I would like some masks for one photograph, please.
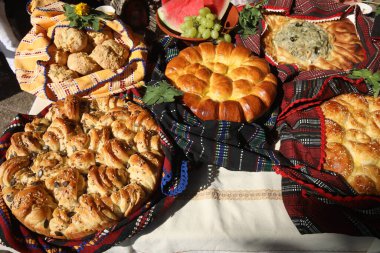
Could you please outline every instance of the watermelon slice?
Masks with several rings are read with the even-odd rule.
[[[159,17],[163,23],[171,29],[180,33],[181,33],[180,25],[184,22],[184,18],[187,16],[197,16],[200,9],[206,6],[209,7],[212,12],[217,15],[219,20],[223,17],[229,5],[230,0],[162,0],[162,5],[157,11]]]
[[[228,8],[230,1],[216,0],[204,0],[204,6],[210,8],[211,12],[215,14],[217,14],[218,19],[221,20],[226,12]]]

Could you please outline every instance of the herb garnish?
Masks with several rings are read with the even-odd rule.
[[[147,88],[146,92],[143,98],[143,102],[147,104],[148,105],[152,105],[161,103],[166,102],[171,102],[175,101],[175,97],[183,94],[184,93],[179,90],[178,90],[169,84],[165,81],[160,81],[153,85],[148,85]]]
[[[83,29],[87,27],[91,27],[96,31],[100,31],[101,27],[100,19],[112,19],[113,17],[102,12],[93,9],[88,5],[84,3],[80,3],[76,5],[64,4],[65,15],[67,18],[66,20],[70,21],[69,27],[75,27],[79,29]]]
[[[262,6],[268,1],[264,0],[253,5],[247,4],[240,13],[239,16],[239,28],[238,33],[242,35],[243,38],[245,38],[256,33],[257,31],[257,27],[259,23],[262,18]]]
[[[351,75],[347,76],[352,79],[358,79],[363,78],[366,83],[372,86],[374,93],[374,97],[378,97],[380,90],[380,71],[373,73],[370,70],[366,69],[362,69],[360,70],[353,70]]]

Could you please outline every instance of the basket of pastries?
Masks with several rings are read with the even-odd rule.
[[[115,16],[91,8],[85,3],[71,5],[55,0],[44,1],[32,0],[28,7],[33,27],[20,43],[17,49],[15,60],[16,76],[22,90],[26,91],[40,97],[55,101],[61,99],[70,94],[80,94],[81,96],[98,97],[119,93],[142,85],[145,74],[145,63],[147,55],[146,47],[142,40],[126,25]]]

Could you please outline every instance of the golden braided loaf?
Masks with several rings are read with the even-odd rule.
[[[129,215],[147,201],[156,188],[160,178],[163,158],[157,124],[147,111],[132,102],[112,97],[108,97],[90,101],[73,96],[68,96],[65,101],[54,103],[44,118],[37,118],[25,126],[25,131],[14,134],[11,138],[11,144],[6,155],[7,160],[0,166],[0,184],[5,202],[17,219],[30,229],[38,233],[55,238],[80,238],[116,224],[119,220]]]
[[[184,102],[196,116],[203,120],[225,120],[239,122],[247,121],[251,122],[259,117],[268,110],[275,98],[277,93],[277,82],[276,78],[270,71],[268,63],[263,59],[253,56],[249,50],[240,46],[234,47],[234,44],[223,42],[215,46],[211,43],[201,43],[199,46],[189,47],[183,50],[168,63],[165,74],[168,78],[176,87],[184,92]]]
[[[324,164],[324,169],[334,171],[342,175],[353,188],[360,194],[380,195],[380,98],[376,98],[354,94],[343,94],[323,103],[321,107],[325,117],[326,135],[326,156]]]

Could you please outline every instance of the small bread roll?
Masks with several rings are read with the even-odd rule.
[[[82,75],[86,75],[97,71],[101,69],[99,65],[86,53],[82,52],[78,53],[74,53],[69,55],[67,63],[68,68],[77,72],[81,74]]]
[[[78,77],[78,73],[74,71],[69,69],[65,66],[61,66],[57,64],[51,64],[48,71],[48,76],[52,81],[53,82],[59,82],[68,80],[73,79]]]
[[[122,45],[111,39],[104,41],[101,45],[97,45],[92,52],[90,56],[104,69],[109,69],[116,70],[124,66],[128,59],[129,55],[129,50]]]
[[[56,28],[55,30],[54,43],[57,47],[59,49],[73,53],[83,51],[87,46],[87,44],[88,38],[84,32],[74,28]]]
[[[57,48],[54,44],[53,44],[48,47],[48,53],[50,57],[50,60],[48,61],[48,65],[56,63],[56,64],[64,66],[67,65],[68,52],[58,49]]]
[[[65,66],[66,65],[67,65],[68,56],[68,52],[63,51],[61,50],[57,50],[57,52],[56,50],[52,56],[52,60],[59,65]]]
[[[87,31],[87,33],[89,40],[90,43],[95,46],[98,45],[102,44],[105,41],[111,39],[113,39],[113,35],[112,31],[108,28],[106,28],[101,31],[102,32],[91,31]]]
[[[129,55],[129,50],[124,46],[112,39],[111,39],[103,42],[102,45],[106,47],[110,47],[118,56],[126,60],[128,59]]]

